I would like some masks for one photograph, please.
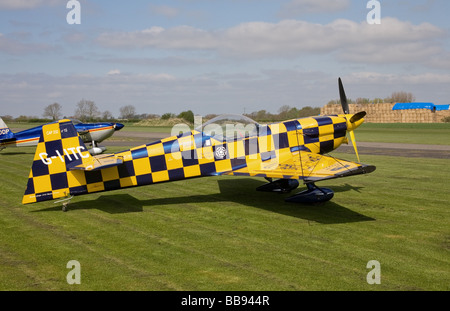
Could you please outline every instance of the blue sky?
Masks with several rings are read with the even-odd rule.
[[[134,105],[138,113],[177,113],[189,109],[200,115],[226,113],[239,113],[265,110],[276,113],[282,105],[300,108],[306,106],[319,107],[338,97],[337,78],[342,77],[349,98],[384,98],[396,91],[412,92],[418,101],[429,101],[441,104],[450,104],[450,24],[449,20],[450,2],[442,0],[381,1],[381,25],[368,25],[366,18],[369,11],[364,0],[238,0],[96,1],[79,0],[81,24],[69,25],[65,19],[69,11],[66,0],[0,0],[0,115],[28,115],[41,116],[45,106],[55,102],[61,103],[65,116],[72,116],[80,99],[93,100],[101,111],[108,110],[117,117],[121,106]]]

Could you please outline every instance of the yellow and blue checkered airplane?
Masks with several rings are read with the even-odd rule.
[[[201,128],[113,154],[91,156],[70,120],[63,120],[43,126],[39,142],[37,146],[25,193],[23,197],[23,204],[32,203],[98,192],[198,177],[225,175],[262,177],[267,179],[268,183],[256,189],[262,191],[288,192],[296,188],[300,180],[307,185],[307,190],[285,199],[291,202],[321,202],[329,200],[333,197],[333,190],[315,187],[315,182],[335,178],[367,173],[375,170],[374,166],[360,163],[352,131],[364,122],[365,111],[350,115],[342,84],[339,78],[339,85],[344,115],[319,116],[297,119],[266,125],[251,123],[244,128],[237,129],[236,124],[227,124],[232,130],[232,135],[218,134],[221,128],[217,123],[219,119],[211,120]],[[324,154],[334,150],[347,140],[346,135],[349,131],[359,162],[353,162],[335,158]]]

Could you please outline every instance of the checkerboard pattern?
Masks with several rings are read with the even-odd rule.
[[[247,167],[251,171],[259,168],[268,161],[280,163],[297,151],[307,151],[313,153],[320,153],[328,152],[338,147],[344,141],[347,128],[346,119],[341,116],[330,116],[299,119],[258,127],[258,135],[229,140],[206,136],[196,130],[117,153],[111,156],[121,160],[115,164],[107,166],[98,165],[93,169],[94,164],[99,159],[90,155],[70,120],[64,120],[43,126],[22,204],[32,203],[75,195],[97,192],[203,176],[220,175]],[[83,166],[85,170],[73,169],[77,166]]]

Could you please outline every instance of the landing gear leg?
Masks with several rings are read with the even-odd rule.
[[[74,196],[70,196],[70,197],[57,201],[53,202],[56,203],[54,204],[62,202],[62,211],[64,212],[68,211],[67,210],[68,205],[73,197]]]
[[[334,195],[334,193],[331,189],[327,188],[321,188],[317,187],[314,183],[306,183],[307,190],[298,193],[292,196],[285,199],[286,202],[303,203],[317,203],[329,201]]]

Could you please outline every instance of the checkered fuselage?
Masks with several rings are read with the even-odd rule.
[[[280,152],[287,149],[291,152],[304,151],[320,154],[329,152],[337,148],[346,140],[347,122],[345,116],[322,116],[303,118],[258,127],[256,135],[243,134],[230,139],[209,135],[195,130],[177,136],[173,136],[114,154],[114,157],[121,160],[121,164],[94,170],[68,170],[69,162],[74,161],[82,163],[84,156],[88,157],[83,142],[76,133],[76,137],[61,138],[61,143],[57,140],[47,142],[42,136],[34,160],[23,202],[24,204],[54,199],[71,195],[80,195],[90,193],[198,177],[219,175],[245,167],[259,165],[263,162],[276,159]],[[72,155],[65,150],[70,149],[80,151],[78,159],[75,160],[76,153]],[[53,149],[61,151],[50,153],[50,145],[56,145]],[[73,149],[73,145],[81,147]]]

